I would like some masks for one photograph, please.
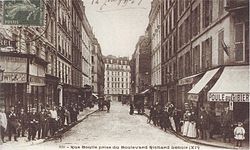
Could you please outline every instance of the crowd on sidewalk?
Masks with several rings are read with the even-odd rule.
[[[162,107],[159,103],[154,104],[156,105],[151,106],[148,119],[148,124],[152,121],[155,126],[159,126],[161,129],[165,130],[169,129],[176,133],[185,137],[189,138],[205,140],[214,139],[214,134],[220,134],[224,142],[230,142],[234,138],[236,142],[236,146],[242,147],[242,143],[248,135],[248,127],[249,123],[247,120],[244,122],[232,122],[232,112],[230,112],[228,107],[226,107],[220,118],[216,118],[214,111],[208,108],[201,107],[200,110],[188,105],[186,102],[185,106],[188,106],[183,110],[179,110],[171,103],[167,103],[166,107]]]
[[[66,127],[75,122],[77,122],[77,118],[79,114],[80,109],[77,104],[70,103],[72,104],[65,106],[54,106],[50,107],[49,105],[45,106],[41,106],[41,108],[38,112],[36,108],[31,108],[28,110],[24,108],[20,108],[13,106],[10,107],[10,111],[6,112],[2,108],[0,111],[0,131],[1,139],[0,143],[5,143],[7,137],[10,142],[13,136],[15,141],[18,141],[18,137],[27,137],[27,140],[45,139],[52,136],[60,130]]]

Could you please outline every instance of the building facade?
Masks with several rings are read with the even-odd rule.
[[[178,13],[177,6],[177,1],[172,1],[168,0],[166,1],[162,1],[161,10],[161,29],[162,33],[161,40],[161,47],[162,53],[161,57],[162,61],[162,82],[161,95],[163,103],[165,104],[169,101],[176,101],[176,90],[177,77],[176,79],[177,73],[177,61],[176,57],[177,51],[177,21],[177,11]]]
[[[162,79],[162,83],[165,88],[161,91],[166,102],[170,101],[178,108],[184,110],[187,103],[197,109],[203,106],[208,110],[214,110],[218,118],[224,110],[225,107],[229,107],[233,114],[232,120],[237,121],[243,121],[249,118],[248,112],[250,108],[245,103],[249,102],[250,89],[243,83],[249,83],[249,74],[247,70],[249,70],[249,34],[245,34],[249,32],[249,1],[245,0],[240,1],[222,0],[217,1],[207,0],[189,0],[185,1],[179,0],[170,0],[164,1],[161,8],[162,16],[162,50],[162,71],[163,75]],[[238,86],[240,82],[244,86]]]
[[[105,76],[104,93],[105,95],[109,95],[113,97],[111,98],[114,100],[121,100],[123,96],[129,96],[130,94],[130,82],[131,78],[130,71],[129,61],[128,57],[117,57],[109,55],[104,57],[105,69]]]
[[[61,0],[63,1],[45,1],[45,13],[44,17],[45,27],[30,27],[4,26],[0,25],[1,34],[0,38],[1,44],[1,64],[0,72],[1,76],[0,82],[1,86],[0,96],[1,106],[8,110],[9,106],[20,106],[29,109],[32,107],[39,109],[43,106],[47,105],[51,106],[56,105],[66,105],[72,103],[76,103],[83,100],[85,91],[91,92],[91,87],[87,88],[91,85],[91,56],[93,33],[86,16],[83,2],[79,0],[71,1]]]
[[[139,39],[138,43],[136,44],[136,48],[134,53],[135,61],[135,94],[140,93],[148,89],[151,84],[151,66],[149,65],[144,65],[147,64],[151,64],[151,57],[150,53],[151,47],[150,38],[147,36],[141,36]]]
[[[161,5],[162,2],[159,0],[153,0],[151,3],[151,10],[149,14],[149,30],[151,42],[151,85],[155,87],[157,89],[154,95],[154,99],[155,101],[159,101],[161,99],[160,96],[159,90],[161,85],[161,75],[162,77],[161,70],[162,72],[161,65],[161,22],[161,13],[160,9]]]
[[[91,57],[92,65],[92,85],[93,93],[98,95],[99,96],[103,96],[104,94],[104,63],[101,49],[100,45],[95,37],[94,39],[92,53],[92,59]]]

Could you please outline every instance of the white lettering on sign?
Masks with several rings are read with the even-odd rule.
[[[25,83],[26,81],[26,76],[28,76],[24,73],[18,73],[4,72],[3,75],[3,80],[0,82],[5,83]]]
[[[250,94],[248,93],[209,93],[208,96],[208,101],[212,101],[217,102],[215,101],[222,102],[227,102],[231,101],[236,102],[249,102],[249,98]]]

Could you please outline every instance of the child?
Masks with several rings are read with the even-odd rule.
[[[238,122],[238,126],[234,129],[234,137],[236,140],[236,146],[242,147],[240,146],[242,146],[242,142],[245,138],[245,129],[241,126],[244,125],[240,122]]]

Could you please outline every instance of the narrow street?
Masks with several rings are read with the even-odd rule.
[[[105,111],[95,113],[85,120],[80,123],[69,131],[65,133],[61,139],[62,140],[58,139],[37,145],[30,146],[26,148],[35,150],[42,149],[95,149],[114,149],[113,145],[120,149],[136,149],[136,147],[129,147],[132,146],[140,146],[149,149],[199,149],[204,150],[211,149],[211,147],[200,146],[184,142],[183,140],[179,139],[173,135],[169,133],[164,132],[158,128],[146,123],[147,119],[146,117],[139,115],[129,115],[129,107],[126,105],[122,106],[122,104],[117,102],[112,101],[110,114]]]

